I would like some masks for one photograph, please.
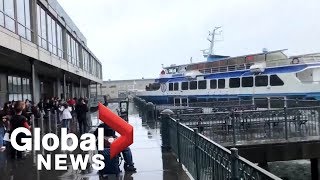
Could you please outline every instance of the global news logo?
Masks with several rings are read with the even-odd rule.
[[[49,170],[67,170],[67,158],[69,156],[73,169],[76,170],[80,169],[85,171],[91,157],[92,164],[92,168],[96,170],[101,170],[105,168],[104,157],[102,154],[96,154],[90,157],[89,151],[104,151],[104,141],[105,141],[103,128],[98,128],[98,134],[97,138],[94,134],[88,133],[82,134],[79,139],[74,133],[67,133],[67,128],[61,128],[61,134],[60,139],[56,134],[50,133],[46,134],[41,138],[41,132],[40,128],[34,128],[34,135],[27,129],[22,127],[14,130],[11,134],[10,140],[13,148],[19,151],[40,151],[41,147],[48,152],[56,151],[60,147],[62,151],[73,151],[79,148],[84,152],[88,152],[84,156],[81,154],[54,154],[52,158],[51,154],[42,155],[44,154],[37,154],[37,169],[40,170],[44,169]],[[133,143],[133,127],[100,103],[99,104],[99,119],[113,129],[118,132],[121,136],[111,143],[110,148],[110,159],[114,158],[118,154]],[[33,136],[33,144],[31,138],[26,137],[29,136]],[[25,137],[18,138],[22,133]],[[16,141],[20,138],[19,142]],[[54,167],[51,167],[53,163]]]

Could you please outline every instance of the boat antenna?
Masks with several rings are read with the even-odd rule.
[[[210,43],[209,54],[207,55],[213,55],[214,51],[213,51],[215,39],[215,35],[219,35],[221,34],[221,30],[219,33],[216,33],[217,30],[221,28],[221,26],[217,27],[215,27],[211,33],[209,30],[209,35],[207,39]],[[211,35],[211,40],[210,38]]]

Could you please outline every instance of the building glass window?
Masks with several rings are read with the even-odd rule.
[[[3,0],[0,0],[0,26],[4,26],[4,11],[3,4]]]
[[[255,79],[255,86],[257,87],[268,86],[268,76],[264,75],[262,76],[256,76]]]
[[[93,64],[92,66],[93,62],[92,64],[93,60],[93,59],[90,55],[89,64],[89,73],[92,74],[92,68]]]
[[[54,19],[51,19],[51,24],[52,40],[52,53],[56,55],[57,55],[57,38],[56,27],[56,23]]]
[[[240,86],[240,78],[230,78],[229,81],[229,87],[232,88],[239,88]]]
[[[31,98],[30,79],[21,77],[13,76],[8,76],[8,91],[9,101],[13,101],[12,100],[16,101],[20,100],[24,101],[27,99],[31,100]]]
[[[242,87],[253,87],[253,77],[243,77],[242,80]]]
[[[26,0],[25,3],[25,13],[26,25],[25,23],[26,31],[26,40],[27,38],[30,42],[31,40],[31,17],[30,4],[30,0]]]
[[[28,40],[31,40],[31,27],[30,23],[31,19],[30,10],[30,0],[0,0],[0,25],[13,32]]]
[[[270,85],[273,86],[283,86],[284,84],[284,82],[276,75],[271,75],[270,78]]]
[[[217,87],[217,80],[213,79],[214,80],[210,80],[210,89],[216,89]]]
[[[198,89],[206,89],[207,87],[207,81],[206,80],[202,80],[198,82]]]
[[[71,39],[69,34],[66,35],[67,47],[67,61],[70,62],[71,62],[72,58],[72,54],[71,49],[72,51],[71,43]]]
[[[179,83],[174,83],[174,91],[178,91],[179,89]],[[99,76],[99,78],[100,78],[100,77]]]
[[[38,34],[41,34],[41,40],[42,38],[41,45],[44,49],[47,49],[47,27],[46,18],[46,14],[44,10],[44,9],[41,8],[40,11],[40,19],[41,19],[40,23],[41,27],[41,31],[40,31],[41,33],[38,32]]]
[[[57,26],[57,43],[58,57],[63,58],[63,44],[62,33],[62,29],[60,25],[58,23]]]
[[[79,67],[80,66],[79,57],[79,49],[78,44],[73,38],[70,34],[67,34],[67,48],[68,62]]]
[[[40,11],[41,13],[40,9],[41,9],[39,5],[37,5],[37,25],[38,39],[38,45],[41,46],[41,40],[42,42],[41,33],[41,22]]]
[[[15,28],[14,13],[14,0],[2,0],[4,1],[4,5],[5,27],[6,28],[14,32],[15,32]]]
[[[190,90],[196,90],[197,88],[197,81],[190,81]]]
[[[181,89],[184,90],[188,90],[189,88],[189,83],[187,82],[182,82],[181,85]]]
[[[88,73],[89,67],[89,61],[90,57],[88,52],[83,48],[82,50],[83,60],[83,70],[87,71]]]
[[[52,33],[52,19],[47,13],[47,25],[48,41],[48,50],[49,52],[53,52],[52,45],[53,42],[52,37],[53,36]]]
[[[218,89],[224,89],[225,87],[225,79],[218,79]]]
[[[22,0],[16,0],[17,14],[18,32],[19,35],[28,40],[31,41],[31,30],[30,19],[30,2],[29,0],[25,0],[21,1]]]

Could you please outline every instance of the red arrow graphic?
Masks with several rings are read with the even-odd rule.
[[[102,104],[99,102],[98,106],[99,112],[99,119],[102,121],[114,130],[118,132],[121,136],[111,143],[110,152],[110,159],[111,159],[117,155],[122,151],[133,143],[133,127],[124,120],[110,110]]]

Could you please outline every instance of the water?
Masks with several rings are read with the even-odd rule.
[[[285,177],[291,180],[311,180],[311,165],[309,160],[294,160],[290,161],[284,161],[274,162],[268,163],[269,167],[269,171],[279,177]]]

